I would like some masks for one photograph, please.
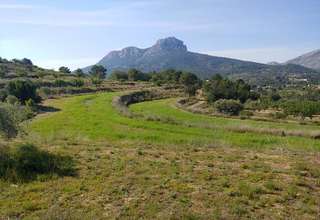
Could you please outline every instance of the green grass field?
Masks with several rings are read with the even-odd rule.
[[[320,162],[319,157],[320,141],[310,138],[271,135],[251,132],[243,133],[231,131],[225,128],[232,126],[247,126],[255,128],[279,128],[289,130],[299,130],[318,131],[318,126],[302,125],[291,123],[278,123],[220,118],[194,114],[177,109],[174,105],[175,99],[170,99],[140,103],[130,107],[132,112],[146,117],[128,118],[120,115],[111,103],[113,98],[120,93],[102,93],[50,100],[45,104],[60,109],[60,111],[39,116],[25,126],[29,134],[23,141],[27,141],[53,152],[57,152],[72,156],[77,162],[78,176],[39,180],[29,183],[15,185],[5,182],[0,182],[0,218],[15,217],[29,219],[119,219],[243,219],[251,218],[256,219],[318,219],[320,212]],[[149,120],[150,117],[158,117],[159,121]]]

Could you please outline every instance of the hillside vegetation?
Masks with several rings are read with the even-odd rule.
[[[73,219],[137,218],[150,219],[204,219],[275,218],[296,218],[313,219],[319,212],[320,173],[318,157],[320,146],[320,141],[310,138],[288,136],[284,137],[252,131],[248,132],[233,131],[228,128],[239,124],[254,127],[317,130],[315,126],[252,121],[221,118],[216,118],[185,112],[175,107],[175,99],[159,100],[132,105],[133,117],[122,116],[112,104],[113,99],[122,93],[101,93],[49,100],[45,104],[60,111],[37,117],[28,127],[30,132],[28,140],[53,152],[67,154],[75,158],[78,171],[78,177],[62,177],[44,181],[39,180],[18,186],[13,186],[5,182],[1,182],[0,205],[0,216],[16,216],[32,218],[66,218],[71,215]]]
[[[58,72],[35,67],[29,59],[8,61],[2,60],[0,64],[6,69],[2,79],[0,110],[0,219],[253,219],[316,219],[320,212],[320,168],[319,155],[320,149],[319,112],[320,91],[317,87],[304,84],[288,85],[284,88],[254,86],[241,79],[235,81],[216,75],[208,80],[202,80],[193,73],[171,69],[159,72],[144,73],[136,69],[115,72],[106,80],[107,70],[102,66],[93,66],[87,76],[79,69],[72,73],[67,67],[61,67]],[[25,75],[18,75],[19,70],[26,70]],[[263,111],[270,112],[261,117]]]

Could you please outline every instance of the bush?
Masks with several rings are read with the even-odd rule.
[[[56,155],[43,150],[39,149],[33,145],[29,144],[23,144],[13,149],[1,147],[0,150],[0,178],[11,181],[18,182],[23,182],[32,180],[36,179],[40,175],[46,175],[53,176],[51,175],[66,176],[71,176],[76,175],[75,164],[72,158],[67,156]]]
[[[244,110],[243,109],[243,105],[238,101],[234,100],[226,100],[222,99],[215,102],[215,106],[218,112],[229,115],[239,115],[240,111]]]
[[[69,83],[65,81],[60,79],[56,79],[54,82],[54,86],[59,87],[65,87],[69,85]]]
[[[287,114],[283,112],[274,112],[276,113],[271,113],[271,115],[270,116],[275,119],[285,119],[287,116]]]
[[[75,79],[71,82],[72,84],[72,85],[76,87],[80,87],[84,86],[84,80],[80,79]]]
[[[6,88],[9,95],[12,95],[18,98],[22,104],[26,103],[24,102],[30,99],[34,100],[36,102],[40,102],[41,100],[36,91],[37,87],[34,83],[29,80],[25,81],[18,80],[14,81],[10,81],[7,86]]]
[[[19,124],[23,121],[28,119],[32,117],[33,116],[33,112],[28,108],[23,106],[6,104],[4,104],[4,103],[0,105],[0,135],[6,138],[11,138],[16,137],[20,128]]]
[[[228,79],[223,79],[220,75],[216,75],[210,80],[206,82],[205,83],[203,89],[204,89],[204,93],[209,103],[213,103],[218,100],[221,99],[231,99],[240,100],[241,103],[245,103],[250,97],[250,93],[251,87],[242,80],[232,81]]]
[[[7,103],[12,105],[19,104],[19,99],[16,97],[12,95],[10,95],[6,97],[6,101]]]
[[[308,117],[312,118],[315,115],[320,113],[320,103],[316,101],[288,101],[284,103],[280,106],[284,109],[284,113],[288,115],[300,116],[302,118]]]
[[[244,119],[249,118],[254,115],[253,112],[244,110],[240,112],[240,117]]]

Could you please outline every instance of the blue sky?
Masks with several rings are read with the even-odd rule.
[[[320,48],[320,0],[172,0],[66,0],[0,0],[0,56],[8,59],[28,57],[37,65],[50,68],[57,68],[63,65],[69,66],[73,69],[95,63],[110,51],[128,46],[149,47],[158,39],[170,36],[174,36],[184,41],[191,51],[261,62],[277,61],[282,62],[308,51]]]

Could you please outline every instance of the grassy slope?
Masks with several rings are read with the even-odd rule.
[[[207,143],[216,143],[220,141],[224,144],[237,146],[258,148],[265,147],[292,147],[304,149],[320,149],[320,142],[309,138],[291,137],[279,137],[270,135],[256,134],[244,134],[217,129],[209,129],[198,127],[188,127],[181,125],[175,125],[158,122],[146,121],[127,118],[119,115],[117,112],[110,104],[115,94],[110,93],[81,96],[59,100],[55,100],[50,103],[56,107],[65,110],[53,114],[48,117],[41,117],[32,123],[32,130],[48,137],[53,136],[85,137],[90,139],[115,141],[122,140],[142,140],[151,143],[188,143],[192,142]],[[141,109],[146,114],[150,113],[162,116],[169,116],[178,120],[217,125],[222,127],[226,125],[241,125],[246,124],[250,126],[271,127],[278,127],[290,129],[297,129],[302,127],[295,124],[282,124],[266,122],[247,121],[231,119],[215,118],[200,115],[196,115],[189,113],[170,107],[171,100],[148,102],[136,105],[132,109],[141,113]],[[317,127],[311,126],[303,126],[304,129],[314,129]]]
[[[267,135],[234,133],[219,129],[214,130],[126,118],[119,115],[111,106],[112,99],[116,94],[101,93],[54,100],[50,100],[48,104],[62,110],[58,112],[38,117],[30,126],[32,133],[27,139],[52,151],[65,153],[72,156],[78,161],[79,177],[56,178],[49,180],[41,180],[17,186],[0,181],[0,217],[18,217],[32,219],[45,215],[61,217],[71,215],[80,219],[137,218],[148,219],[152,218],[161,219],[206,219],[270,218],[277,219],[286,218],[315,219],[319,213],[320,184],[319,153],[314,151],[306,151],[286,150],[287,147],[297,149],[318,149],[318,141],[305,138],[285,137],[278,137]],[[164,100],[133,105],[132,110],[140,112],[167,115],[183,120],[206,121],[210,123],[237,123],[233,120],[210,118],[183,112],[166,105],[173,102]],[[238,123],[257,123],[249,121],[240,121]]]

